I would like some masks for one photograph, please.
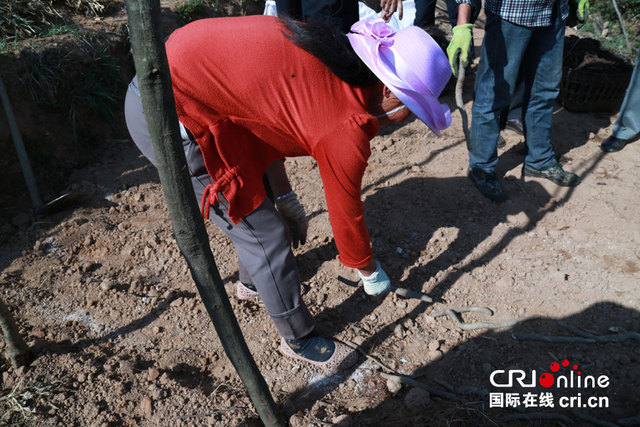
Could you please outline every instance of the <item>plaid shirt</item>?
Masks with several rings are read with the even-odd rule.
[[[519,25],[527,27],[539,27],[550,26],[554,23],[552,21],[553,12],[556,6],[556,0],[489,0],[485,0],[485,9],[495,14],[506,21]],[[560,3],[562,18],[565,20],[569,13],[568,0],[558,0]],[[470,0],[456,0],[457,3],[463,3],[470,4]]]

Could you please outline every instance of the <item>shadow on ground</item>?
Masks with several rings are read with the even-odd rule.
[[[601,302],[585,308],[582,312],[560,319],[544,318],[529,321],[499,332],[484,332],[452,348],[440,358],[412,372],[410,376],[420,386],[431,391],[430,399],[407,384],[395,395],[388,394],[379,405],[352,415],[356,425],[639,425],[640,396],[637,392],[640,382],[640,355],[638,344],[640,337],[640,311],[607,302]],[[291,397],[297,408],[308,408],[321,397],[317,388],[299,390]],[[549,375],[554,377],[553,385],[544,388],[543,374],[548,382]],[[362,346],[367,352],[374,337]],[[418,306],[412,315],[425,308]],[[508,385],[510,374],[513,381]],[[522,384],[515,379],[522,378]]]

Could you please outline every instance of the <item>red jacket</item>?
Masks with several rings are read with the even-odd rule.
[[[284,27],[276,17],[258,15],[243,17],[206,19],[196,21],[174,32],[165,44],[167,52],[179,120],[192,132],[202,151],[207,169],[217,186],[209,188],[211,200],[215,201],[214,195],[221,192],[229,202],[229,217],[236,223],[257,208],[265,199],[262,177],[267,167],[275,160],[286,157],[310,155],[317,161],[325,192],[327,206],[341,262],[348,267],[363,268],[373,259],[369,236],[363,217],[363,204],[361,200],[361,182],[370,152],[370,141],[379,131],[379,121],[365,111],[370,89],[352,87],[338,78],[316,58],[288,40],[283,33]]]

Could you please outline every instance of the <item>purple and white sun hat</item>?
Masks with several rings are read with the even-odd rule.
[[[435,133],[439,136],[439,131],[447,128],[451,123],[451,116],[449,106],[439,103],[438,98],[451,76],[451,68],[446,55],[428,33],[416,26],[409,26],[395,32],[381,18],[361,20],[352,25],[351,32],[347,36],[354,50],[360,58],[371,70],[397,97],[403,103]]]

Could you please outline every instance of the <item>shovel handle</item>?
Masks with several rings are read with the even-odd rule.
[[[0,96],[7,118],[9,126],[20,163],[32,202],[35,212],[39,209],[42,204],[42,200],[40,196],[27,154],[18,128],[2,78],[0,76]]]
[[[470,135],[468,123],[468,117],[464,105],[463,94],[463,90],[465,75],[465,69],[460,59],[458,69],[458,75],[456,84],[455,89],[455,99],[457,107],[460,112],[462,120],[462,125],[467,147],[470,151]]]

